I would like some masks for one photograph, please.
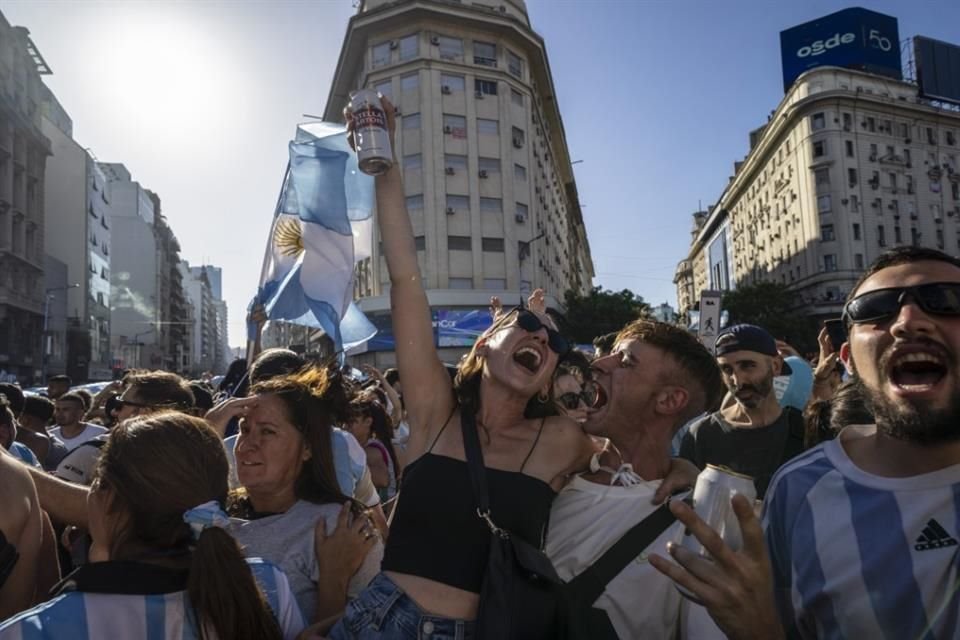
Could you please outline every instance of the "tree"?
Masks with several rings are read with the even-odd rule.
[[[565,293],[564,302],[566,309],[564,328],[568,336],[578,343],[588,344],[596,337],[622,329],[626,324],[640,317],[649,316],[650,307],[641,297],[626,289],[618,292],[606,290],[599,286],[594,288],[585,296],[571,289]]]
[[[785,341],[803,354],[817,349],[817,329],[815,323],[801,311],[802,302],[795,293],[784,285],[774,282],[759,282],[752,285],[741,287],[736,290],[725,292],[722,299],[722,307],[729,315],[728,326],[743,323],[755,324],[769,331],[774,337]]]

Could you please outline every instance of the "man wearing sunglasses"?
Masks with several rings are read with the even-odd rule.
[[[694,514],[677,507],[677,514],[720,560],[710,567],[680,550],[674,556],[690,571],[670,570],[672,577],[702,598],[732,637],[773,637],[782,630],[758,626],[756,612],[774,606],[765,602],[773,595],[788,637],[816,638],[954,638],[960,625],[957,554],[960,537],[960,310],[960,260],[930,248],[904,247],[881,255],[851,290],[843,312],[849,335],[839,354],[875,418],[875,425],[848,425],[836,438],[803,454],[776,473],[768,491],[763,520],[771,570],[763,568],[768,559],[756,542],[756,518],[745,508],[738,509],[746,543],[743,551],[735,553],[716,540]]]

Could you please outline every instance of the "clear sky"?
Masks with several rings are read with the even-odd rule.
[[[44,78],[74,120],[74,137],[103,161],[123,162],[137,180],[160,195],[163,211],[180,241],[183,257],[193,264],[210,263],[223,267],[224,295],[229,305],[231,345],[243,343],[245,306],[255,292],[266,239],[286,159],[286,145],[303,113],[322,114],[348,19],[354,11],[351,0],[191,1],[3,0],[0,9],[12,24],[26,26],[55,75]],[[734,164],[748,151],[747,132],[763,123],[783,95],[778,31],[846,7],[860,6],[898,17],[901,40],[919,34],[960,44],[960,3],[955,0],[905,0],[846,2],[831,0],[676,0],[663,2],[618,0],[527,0],[532,27],[545,38],[572,159],[584,161],[574,167],[599,284],[612,289],[629,288],[652,303],[677,302],[672,273],[689,248],[692,212],[717,200]]]

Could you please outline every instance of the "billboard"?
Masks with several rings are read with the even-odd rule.
[[[849,8],[780,32],[784,90],[788,91],[796,78],[810,69],[822,66],[835,66],[855,69],[889,77],[898,80],[902,79],[901,59],[897,18],[860,8]]]
[[[486,329],[492,325],[493,319],[489,309],[441,309],[436,312],[437,322],[437,346],[442,347],[470,347]]]
[[[921,95],[927,98],[960,104],[960,46],[950,44],[917,35],[914,40],[914,48],[917,72],[917,78]]]

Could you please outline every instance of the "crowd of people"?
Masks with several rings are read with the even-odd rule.
[[[233,365],[218,388],[162,371],[132,371],[93,398],[52,377],[46,395],[27,395],[15,385],[0,385],[0,639],[53,638],[434,638],[946,638],[960,635],[960,545],[960,260],[933,250],[903,247],[883,255],[861,276],[843,308],[847,340],[835,345],[824,328],[812,363],[758,325],[738,324],[722,329],[712,350],[685,328],[641,318],[595,341],[592,355],[573,348],[545,307],[542,291],[514,309],[492,299],[493,322],[452,372],[438,357],[399,174],[396,168],[377,178],[378,223],[390,276],[397,368],[385,371],[312,361],[288,349],[268,349]],[[708,464],[751,477],[758,499],[732,498],[743,544],[714,532],[690,504],[690,488]],[[693,535],[709,554],[696,554],[679,541]],[[496,556],[504,543],[517,555]]]

